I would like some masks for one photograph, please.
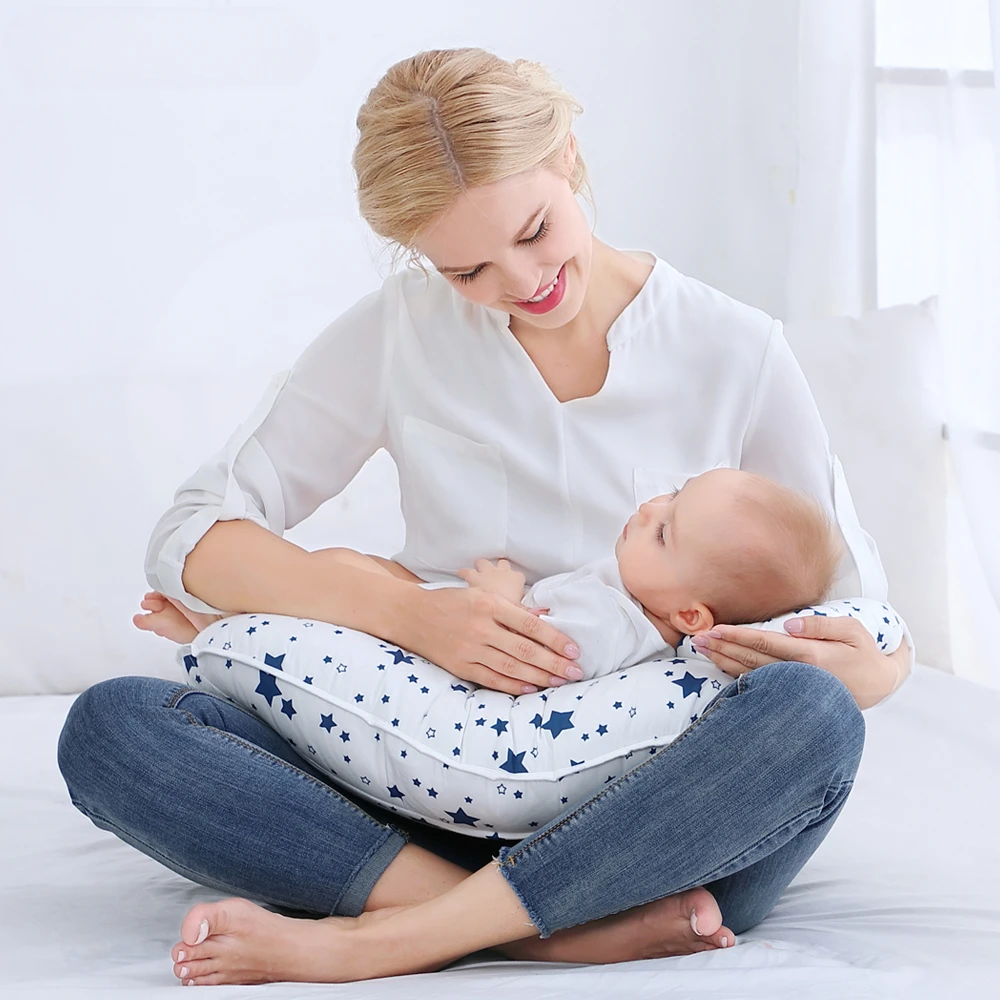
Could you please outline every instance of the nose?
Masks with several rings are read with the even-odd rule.
[[[648,502],[640,504],[637,513],[640,526],[644,526],[649,522],[652,512],[652,505]]]
[[[536,296],[543,281],[543,274],[538,270],[533,268],[527,271],[523,269],[520,273],[512,273],[508,281],[509,297],[515,301],[524,301]]]

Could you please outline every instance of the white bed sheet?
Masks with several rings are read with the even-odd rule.
[[[393,998],[532,996],[533,1000],[634,997],[743,998],[1000,998],[1000,859],[997,848],[1000,788],[1000,693],[918,665],[915,675],[891,701],[867,712],[866,749],[855,788],[833,830],[766,920],[740,937],[736,948],[690,956],[604,966],[509,962],[493,952],[481,952],[438,973],[344,985],[296,984],[216,988],[224,996]],[[92,824],[71,805],[56,764],[56,738],[74,696],[0,697],[0,899],[0,995],[67,1000],[108,996],[154,998],[177,989],[168,951],[178,938],[180,920],[192,904],[221,897],[173,873]]]

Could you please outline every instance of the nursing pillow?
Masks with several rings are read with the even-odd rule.
[[[697,652],[686,637],[677,651],[615,673],[515,697],[461,680],[419,656],[362,632],[309,619],[259,613],[234,615],[212,623],[177,653],[192,687],[203,687],[256,714],[334,783],[386,809],[428,824],[477,837],[520,839],[593,794],[678,737],[734,679]],[[788,618],[810,614],[859,617],[885,652],[893,652],[903,637],[902,623],[886,605],[865,598],[808,608],[748,627],[780,631]]]

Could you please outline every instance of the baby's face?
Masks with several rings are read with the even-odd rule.
[[[627,523],[615,546],[622,581],[630,593],[651,612],[665,619],[678,610],[705,599],[701,583],[705,558],[713,551],[730,547],[754,528],[733,502],[739,494],[744,473],[731,469],[716,469],[688,480],[681,489],[656,497],[640,506]]]

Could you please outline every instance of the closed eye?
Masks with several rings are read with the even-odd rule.
[[[660,523],[657,529],[656,536],[659,544],[664,545],[664,533],[665,523]]]
[[[547,219],[543,218],[542,222],[534,235],[520,241],[519,244],[524,245],[530,245],[536,243],[545,237],[549,229]],[[453,274],[454,278],[464,283],[472,282],[482,271],[486,266],[484,263],[471,272]]]

